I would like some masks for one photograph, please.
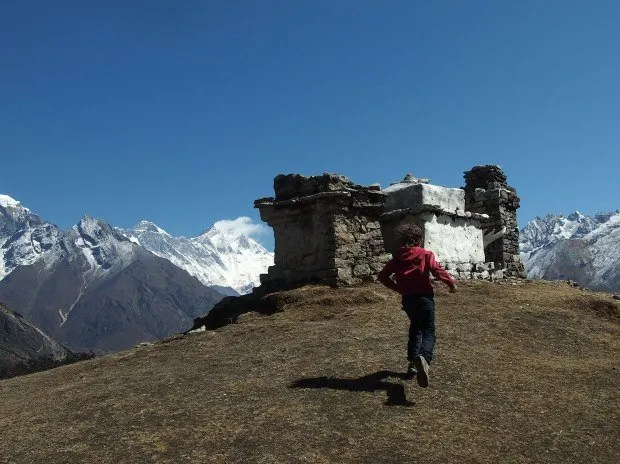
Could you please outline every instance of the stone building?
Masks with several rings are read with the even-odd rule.
[[[379,218],[384,211],[386,195],[381,192],[379,185],[366,187],[354,184],[343,176],[329,174],[307,177],[298,174],[278,175],[274,180],[275,197],[263,198],[255,201],[255,207],[259,209],[261,218],[273,228],[275,241],[274,265],[269,268],[268,273],[261,276],[261,287],[285,288],[293,285],[311,282],[333,285],[361,283],[372,279],[391,257],[384,249]]]
[[[412,222],[420,226],[424,234],[424,246],[434,251],[439,261],[457,278],[500,278],[504,276],[523,276],[523,267],[518,256],[518,230],[516,226],[516,210],[519,204],[514,190],[507,187],[498,167],[481,166],[466,172],[466,189],[440,187],[409,175],[402,181],[383,190],[377,185],[366,186],[356,185],[344,176],[329,174],[308,177],[297,174],[279,175],[274,180],[275,196],[254,201],[262,219],[273,228],[275,239],[274,265],[261,278],[261,287],[267,290],[311,283],[334,285],[348,285],[375,280],[378,272],[391,257],[391,252],[397,245],[394,228],[404,222]],[[489,184],[489,179],[502,185]]]

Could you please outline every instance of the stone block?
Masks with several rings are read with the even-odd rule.
[[[370,270],[373,274],[377,274],[382,270],[385,265],[385,263],[383,262],[375,262],[377,261],[368,264]]]
[[[492,278],[495,279],[503,279],[505,276],[504,277],[505,271],[502,269],[496,269],[492,274]]]
[[[371,271],[369,265],[364,263],[365,264],[359,264],[353,267],[353,276],[358,277],[359,277],[371,274]]]
[[[346,268],[338,268],[337,271],[337,275],[338,279],[346,281],[352,279],[353,275],[351,266]]]
[[[462,212],[465,211],[465,193],[463,189],[442,187],[428,184],[399,183],[390,186],[382,191],[387,194],[385,206],[387,211],[426,206],[435,206],[445,211],[453,213],[458,210]]]
[[[476,278],[481,280],[490,278],[490,275],[488,271],[484,270],[484,271],[479,272],[476,274]]]
[[[460,273],[465,272],[469,273],[470,272],[472,271],[473,265],[470,263],[458,263],[456,266],[456,271]]]

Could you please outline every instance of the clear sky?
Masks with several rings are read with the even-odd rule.
[[[67,229],[87,213],[124,228],[147,218],[175,235],[196,236],[217,220],[248,216],[258,221],[252,200],[272,194],[272,178],[279,173],[342,173],[361,185],[378,182],[385,186],[411,172],[438,185],[463,186],[462,172],[477,164],[500,164],[522,199],[520,224],[545,213],[598,212],[620,209],[620,3],[616,0],[448,1],[338,0],[252,1],[148,0],[72,1],[0,0],[0,193],[10,195],[47,220]]]

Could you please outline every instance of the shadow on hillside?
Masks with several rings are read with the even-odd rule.
[[[338,390],[345,390],[359,392],[373,392],[383,390],[387,392],[387,400],[384,404],[388,406],[403,406],[410,407],[416,404],[406,399],[404,384],[390,382],[383,380],[389,377],[395,377],[405,380],[411,379],[404,373],[400,373],[386,370],[382,370],[375,373],[366,375],[355,379],[320,377],[299,379],[292,383],[288,388],[303,388],[307,389],[318,388],[326,388]]]

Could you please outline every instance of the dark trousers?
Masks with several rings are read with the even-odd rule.
[[[433,358],[433,352],[436,338],[435,333],[435,307],[433,295],[404,295],[402,299],[403,308],[410,320],[409,337],[407,349],[407,356],[410,361],[420,355],[424,357],[429,364]]]

